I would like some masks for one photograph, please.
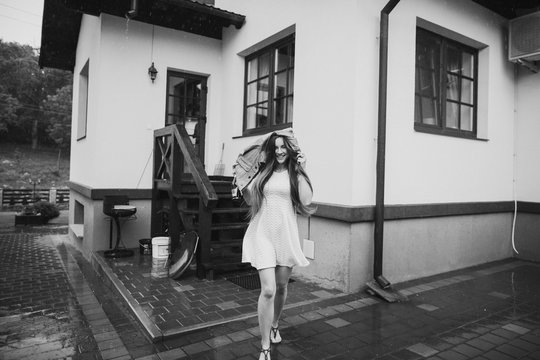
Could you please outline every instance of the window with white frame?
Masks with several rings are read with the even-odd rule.
[[[295,44],[294,34],[266,47],[246,57],[245,68],[244,122],[243,131],[245,135],[261,133],[291,126],[293,118],[294,72]]]
[[[478,50],[458,42],[421,28],[417,28],[416,43],[415,103],[415,116],[414,129],[419,131],[452,136],[476,138],[477,126]]]

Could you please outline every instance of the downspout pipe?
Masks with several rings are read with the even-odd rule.
[[[401,0],[390,0],[381,11],[380,19],[379,56],[379,78],[378,101],[378,124],[377,147],[376,174],[376,200],[374,218],[374,278],[382,288],[386,288],[391,284],[382,276],[383,258],[384,209],[385,166],[386,125],[387,85],[388,45],[388,34],[389,14]]]

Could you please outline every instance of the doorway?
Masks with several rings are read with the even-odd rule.
[[[167,75],[167,93],[166,116],[166,125],[180,124],[184,126],[195,148],[195,152],[204,166],[205,133],[206,125],[207,77],[176,71],[168,70]]]

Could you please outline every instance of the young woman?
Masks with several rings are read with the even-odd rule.
[[[251,220],[243,240],[243,262],[248,262],[258,270],[261,284],[261,291],[258,302],[258,315],[262,347],[259,360],[270,360],[270,344],[282,342],[278,327],[280,318],[287,295],[287,287],[293,266],[305,266],[309,264],[301,249],[296,218],[296,212],[307,216],[314,211],[310,206],[313,193],[312,185],[305,171],[305,156],[292,150],[291,143],[287,137],[274,134],[262,145],[266,155],[266,162],[257,175],[244,191],[244,198],[250,207],[250,216]]]

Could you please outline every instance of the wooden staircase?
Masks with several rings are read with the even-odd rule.
[[[208,176],[195,153],[187,132],[182,126],[173,125],[156,131],[154,135],[154,173],[152,207],[152,236],[166,235],[171,237],[172,252],[178,244],[179,234],[183,231],[195,230],[199,236],[199,247],[197,253],[197,273],[200,278],[213,279],[215,272],[229,271],[249,268],[249,265],[241,263],[242,241],[247,225],[247,207],[232,199],[231,192],[232,177],[218,176]]]

